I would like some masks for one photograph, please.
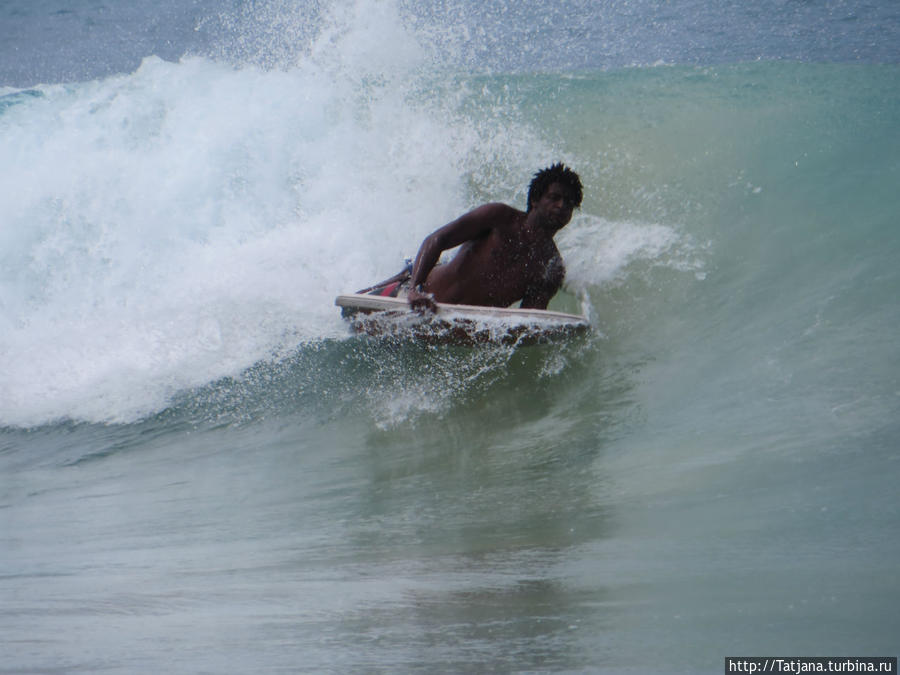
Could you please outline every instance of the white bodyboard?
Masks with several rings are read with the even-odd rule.
[[[413,311],[405,298],[362,294],[338,295],[335,301],[354,332],[378,336],[406,337],[435,343],[468,345],[486,343],[514,344],[544,342],[586,333],[591,327],[585,316],[547,310],[493,307],[437,303],[437,313]]]

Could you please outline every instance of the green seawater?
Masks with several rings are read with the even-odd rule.
[[[4,298],[16,321],[5,319],[0,430],[0,642],[9,672],[539,672],[718,673],[727,655],[890,656],[897,654],[900,443],[900,228],[900,70],[896,65],[766,62],[701,67],[665,66],[556,74],[469,75],[416,81],[393,119],[374,106],[339,128],[362,144],[408,139],[400,124],[441,112],[449,130],[440,139],[459,179],[435,205],[442,215],[490,198],[521,204],[530,171],[559,157],[581,172],[587,193],[581,211],[558,238],[568,268],[567,289],[552,306],[586,312],[595,330],[583,340],[531,347],[447,348],[348,335],[330,297],[392,272],[406,242],[413,250],[430,224],[400,217],[381,243],[367,244],[382,221],[332,221],[331,231],[310,225],[340,171],[314,171],[297,157],[271,156],[296,171],[298,183],[274,184],[243,144],[210,156],[194,145],[215,184],[217,161],[229,162],[228,198],[270,188],[283,224],[271,231],[225,217],[186,235],[175,226],[164,236],[116,226],[137,218],[125,195],[109,221],[92,221],[91,201],[39,199],[27,216],[42,227],[41,245],[10,231]],[[7,107],[0,124],[40,156],[42,135],[26,122],[53,110],[88,127],[50,127],[74,143],[94,134],[88,104],[121,105],[101,82],[62,94],[54,90]],[[229,92],[249,82],[271,97],[283,83],[270,73],[220,71],[188,62],[149,65],[128,84],[150,98],[154,73],[211,77]],[[360,187],[400,186],[376,211],[399,199],[419,215],[429,209],[445,178],[398,173],[389,184],[364,161],[345,170]],[[117,269],[115,259],[143,246],[176,281],[170,287],[144,271],[149,288],[186,288],[167,303]],[[194,304],[196,277],[178,270],[205,269],[209,255],[224,281],[206,288],[212,304]],[[152,159],[178,157],[166,137],[174,130],[147,117]],[[51,262],[78,257],[66,274],[94,294],[64,294]],[[302,302],[283,299],[271,280],[291,279]],[[198,246],[190,262],[175,256],[166,239]],[[124,141],[112,150],[129,167],[139,153]],[[117,365],[122,343],[139,355],[128,370]],[[203,206],[178,193],[171,203],[203,215]],[[112,175],[89,161],[96,185],[109,185]],[[152,327],[143,353],[131,327]],[[276,111],[272,137],[293,118]],[[203,104],[182,95],[180,113]],[[56,372],[40,366],[59,357]]]

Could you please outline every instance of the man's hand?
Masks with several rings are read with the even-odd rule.
[[[419,291],[415,289],[411,289],[408,293],[407,298],[411,308],[420,313],[429,312],[434,313],[438,310],[433,294]]]

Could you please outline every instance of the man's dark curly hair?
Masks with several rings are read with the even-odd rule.
[[[537,172],[534,176],[529,186],[526,211],[530,212],[533,206],[544,194],[551,184],[558,183],[570,189],[574,196],[573,207],[579,207],[583,197],[583,188],[579,176],[573,171],[560,162]]]

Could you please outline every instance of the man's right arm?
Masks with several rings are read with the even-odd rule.
[[[515,212],[511,207],[500,203],[490,203],[479,207],[440,228],[425,238],[416,257],[411,277],[411,290],[408,297],[410,305],[416,308],[424,307],[434,311],[436,308],[432,295],[415,290],[422,284],[425,284],[430,273],[437,263],[442,252],[453,248],[471,240],[485,236],[495,227],[510,220],[509,212]]]

